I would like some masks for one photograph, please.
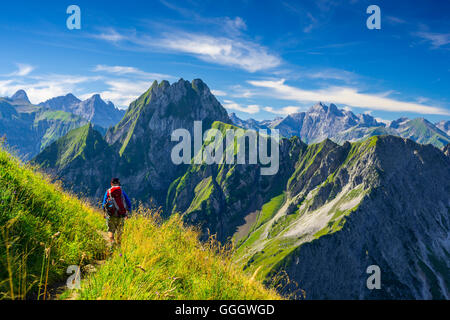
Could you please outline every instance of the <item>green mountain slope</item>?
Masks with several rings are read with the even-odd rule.
[[[66,135],[52,143],[33,159],[33,162],[38,164],[55,178],[61,180],[66,188],[71,188],[79,194],[84,194],[89,195],[91,190],[100,190],[96,196],[100,200],[105,191],[114,172],[114,164],[118,162],[118,154],[105,141],[102,136],[90,123],[81,127],[71,131]],[[83,172],[82,176],[78,172]]]
[[[236,228],[244,223],[244,219],[248,214],[252,214],[252,219],[258,215],[262,205],[267,201],[283,193],[284,184],[292,173],[295,160],[292,155],[297,154],[299,149],[306,147],[298,138],[294,137],[289,140],[283,138],[280,143],[280,168],[277,174],[264,176],[260,173],[262,165],[242,164],[237,164],[236,155],[239,146],[236,138],[234,145],[227,148],[234,147],[234,153],[235,159],[234,164],[226,164],[200,165],[192,164],[186,172],[172,183],[168,191],[166,207],[169,213],[183,213],[185,221],[193,225],[201,226],[205,236],[209,233],[216,234],[219,240],[224,241],[233,236]],[[214,122],[211,128],[220,130],[225,138],[226,129],[237,129],[237,127],[220,122]],[[204,143],[203,149],[208,144]]]
[[[43,150],[43,156],[36,157],[35,161],[55,176],[63,178],[68,188],[80,193],[86,193],[89,197],[98,199],[103,196],[104,189],[112,175],[120,177],[123,184],[127,186],[128,193],[134,198],[148,203],[152,199],[156,204],[164,206],[168,188],[172,182],[185,172],[187,165],[175,165],[171,160],[171,150],[178,143],[171,140],[171,135],[175,129],[187,129],[193,137],[194,121],[202,121],[203,131],[209,129],[215,120],[230,122],[226,112],[207,87],[201,80],[197,79],[190,82],[181,79],[171,85],[166,80],[160,83],[154,82],[147,91],[131,104],[122,120],[114,127],[110,128],[106,134],[103,142],[97,139],[99,145],[109,145],[109,148],[104,147],[105,152],[91,151],[92,156],[83,163],[83,157],[76,157],[77,161],[61,167],[55,162],[44,163],[54,154],[62,155],[66,153],[66,142],[53,145],[52,150]],[[75,131],[72,136],[80,133]]]
[[[87,123],[87,121],[70,113],[62,111],[55,111],[40,107],[11,101],[4,99],[0,99],[0,135],[5,135],[7,140],[7,144],[10,149],[15,150],[20,157],[26,160],[30,159],[41,151],[52,142],[58,138],[63,136],[70,131]]]
[[[400,136],[411,139],[419,143],[426,144],[432,144],[439,148],[441,148],[450,143],[450,137],[443,131],[438,128],[433,124],[427,120],[423,118],[416,118],[418,119],[413,119],[401,124],[396,128]]]
[[[48,293],[48,288],[58,282],[66,282],[66,270],[69,265],[83,266],[97,259],[105,259],[107,248],[100,231],[104,231],[105,225],[101,214],[73,196],[62,191],[60,187],[49,183],[49,179],[4,151],[0,150],[0,208],[0,293],[0,299],[43,298],[44,292]],[[127,220],[122,244],[95,274],[88,276],[82,271],[81,290],[74,295],[70,292],[64,293],[61,298],[70,296],[84,299],[280,299],[279,294],[267,289],[259,282],[246,276],[230,259],[229,252],[212,241],[206,244],[200,243],[197,232],[190,228],[186,228],[179,217],[173,216],[169,221],[163,222],[158,218],[158,214],[141,208],[133,218]],[[82,144],[90,142],[92,127],[80,128],[86,135],[86,139],[74,139]],[[79,153],[73,152],[69,156],[81,157]],[[83,149],[75,146],[74,151]]]
[[[104,228],[104,224],[100,215],[77,199],[62,191],[60,187],[50,184],[47,178],[29,167],[24,165],[4,151],[0,150],[0,207],[0,282],[0,298],[24,298],[28,295],[36,296],[38,290],[43,294],[48,272],[48,287],[57,281],[64,279],[67,266],[90,262],[94,259],[102,258],[105,251],[104,239],[96,232]]]
[[[286,200],[265,224],[251,228],[245,240],[239,243],[235,258],[250,273],[257,272],[260,279],[269,279],[281,270],[285,270],[291,279],[299,283],[311,299],[393,299],[406,298],[437,299],[448,298],[448,291],[450,287],[448,234],[450,229],[450,207],[449,196],[450,162],[443,152],[433,146],[416,144],[410,140],[389,136],[379,136],[355,143],[340,146],[328,140],[322,143],[308,146],[299,157],[294,174],[290,177],[286,186]],[[373,264],[380,266],[384,280],[381,290],[370,291],[365,286],[366,268]]]

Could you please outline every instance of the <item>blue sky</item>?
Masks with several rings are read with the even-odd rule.
[[[203,79],[226,108],[244,118],[267,119],[306,109],[318,101],[331,102],[357,113],[369,113],[381,119],[392,120],[401,117],[425,117],[431,121],[450,120],[450,2],[437,0],[411,1],[318,0],[304,1],[263,0],[223,1],[212,0],[90,1],[17,1],[4,2],[0,11],[0,96],[9,96],[22,87],[27,91],[32,102],[38,103],[52,97],[72,92],[81,98],[86,98],[95,93],[123,108],[148,88],[154,80]],[[81,30],[68,30],[66,26],[66,9],[71,3],[81,7]],[[369,30],[366,26],[367,6],[377,4],[381,10],[381,30]]]

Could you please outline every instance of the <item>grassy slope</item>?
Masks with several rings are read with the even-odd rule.
[[[304,215],[318,212],[309,208],[320,189],[334,182],[336,173],[344,167],[351,166],[363,155],[374,148],[379,138],[375,136],[362,141],[352,143],[351,148],[343,164],[320,185],[309,193],[312,197],[303,201],[293,213],[281,215],[276,221],[271,221],[282,205],[283,200],[281,196],[272,199],[269,203],[265,204],[266,208],[274,207],[264,224],[255,223],[246,239],[238,243],[235,258],[237,262],[243,265],[246,272],[253,273],[257,271],[257,279],[264,280],[276,270],[278,264],[303,242],[302,237],[310,236],[310,241],[341,230],[346,221],[346,217],[356,210],[356,206],[342,211],[340,206],[360,196],[365,192],[360,187],[350,190],[342,198],[329,208],[328,214],[330,218],[329,222],[325,227],[311,235],[304,235],[284,236],[291,226]],[[310,145],[300,156],[296,170],[289,180],[287,186],[288,191],[299,181],[307,179],[303,176],[308,175],[308,169],[318,165],[316,159],[321,152],[325,152],[325,141],[320,143]]]
[[[161,224],[157,218],[144,218],[145,213],[127,221],[123,240],[121,246],[99,271],[85,281],[82,288],[79,299],[198,299],[203,300],[214,299],[218,300],[237,299],[281,299],[274,291],[265,289],[262,284],[246,276],[231,260],[228,250],[219,248],[214,241],[205,244],[199,243],[198,234],[194,229],[185,227],[180,216],[174,215],[167,221]]]
[[[67,278],[65,274],[68,265],[86,264],[95,259],[104,259],[106,249],[104,241],[98,231],[105,228],[101,215],[92,208],[49,182],[47,178],[30,167],[24,165],[4,151],[0,150],[0,248],[0,298],[24,298],[27,291],[37,292],[40,282],[42,294],[48,268],[49,274],[48,286]],[[218,248],[214,243],[202,244],[198,239],[198,232],[183,226],[180,217],[176,216],[165,222],[160,221],[141,209],[138,216],[127,221],[122,245],[111,257],[98,272],[82,282],[82,288],[78,297],[82,299],[274,299],[280,298],[274,291],[265,289],[262,284],[248,277],[231,262],[229,251]]]
[[[87,262],[91,260],[101,258],[105,250],[104,241],[97,231],[104,226],[101,216],[92,209],[70,195],[62,191],[58,186],[50,184],[45,176],[24,165],[1,149],[0,152],[0,217],[0,298],[23,298],[28,290],[36,294],[40,282],[42,291],[48,269],[48,285],[66,278],[65,273],[68,265],[80,265],[82,261]],[[44,277],[40,278],[43,269]]]
[[[446,133],[436,128],[433,124],[422,118],[419,118],[408,121],[404,128],[401,128],[400,136],[411,139],[419,143],[424,144],[432,144],[439,148],[441,148],[450,143],[450,140]]]

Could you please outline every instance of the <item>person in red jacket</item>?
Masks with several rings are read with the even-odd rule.
[[[120,180],[117,178],[113,178],[111,181],[111,188],[106,191],[103,201],[102,206],[105,213],[105,217],[107,220],[108,234],[111,244],[117,243],[120,244],[121,237],[123,232],[124,220],[128,218],[129,214],[131,214],[132,207],[131,202],[128,196],[125,192],[121,187]]]

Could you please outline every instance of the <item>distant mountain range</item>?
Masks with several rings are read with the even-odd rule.
[[[175,83],[156,82],[131,105],[122,119],[103,136],[88,124],[71,132],[46,147],[33,161],[62,182],[65,187],[99,200],[107,187],[111,176],[119,176],[128,193],[135,199],[163,207],[165,216],[180,212],[186,223],[196,226],[202,231],[202,240],[214,233],[222,243],[233,239],[236,245],[234,259],[245,271],[269,282],[281,271],[285,270],[292,281],[283,289],[283,293],[293,293],[298,289],[294,284],[305,290],[307,298],[366,299],[448,299],[450,284],[450,241],[450,166],[449,145],[439,149],[432,145],[424,145],[407,138],[443,144],[448,135],[424,119],[401,119],[385,126],[368,115],[355,115],[331,105],[317,104],[308,111],[270,122],[244,121],[227,112],[211,93],[207,85],[198,79],[191,82],[181,80]],[[239,127],[256,128],[277,128],[287,137],[280,140],[280,168],[277,174],[270,176],[261,175],[262,164],[193,164],[176,166],[170,159],[171,150],[176,143],[170,140],[174,129],[185,128],[192,134],[194,120],[203,120],[203,131],[213,127],[221,132]],[[366,268],[375,264],[382,270],[380,291],[366,288]],[[338,144],[328,138],[332,136],[337,140],[350,136],[357,141]],[[388,135],[372,136],[390,132],[409,138]]]
[[[114,125],[121,119],[125,112],[114,107],[111,102],[107,103],[102,100],[99,95],[95,95],[83,102],[71,94],[61,97],[56,97],[38,105],[31,104],[25,91],[20,90],[10,97],[0,98],[0,135],[6,135],[7,145],[14,150],[23,159],[31,159],[52,142],[68,133],[69,131],[82,126],[89,122],[93,123],[98,131],[105,133],[108,127]]]
[[[126,111],[116,108],[112,102],[107,103],[101,99],[100,95],[96,94],[84,101],[80,100],[70,93],[67,95],[50,99],[38,105],[55,110],[62,110],[76,115],[106,129],[117,124],[121,120]]]
[[[394,135],[410,139],[423,144],[432,144],[439,148],[441,148],[450,143],[450,121],[444,121],[434,124],[423,118],[410,119],[406,118],[401,118],[392,122],[388,125],[378,121],[373,117],[367,114],[360,114],[356,115],[350,111],[338,109],[334,104],[326,105],[322,103],[318,103],[305,112],[291,114],[283,118],[278,118],[274,120],[257,121],[253,119],[243,120],[237,117],[234,113],[229,116],[235,125],[248,129],[278,129],[284,137],[298,136],[306,143],[316,143],[328,138],[340,144],[346,141],[356,141],[378,135]]]

